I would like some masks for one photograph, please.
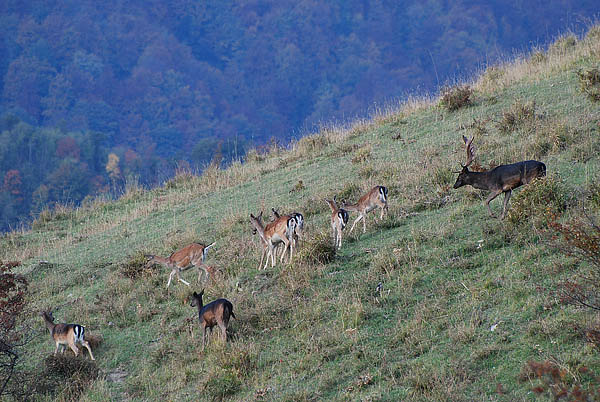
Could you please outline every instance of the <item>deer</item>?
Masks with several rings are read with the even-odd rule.
[[[265,226],[262,223],[262,211],[257,217],[250,213],[250,221],[254,228],[252,232],[258,233],[261,238],[263,246],[263,252],[259,266],[259,270],[266,252],[267,257],[263,268],[265,270],[270,256],[271,258],[271,266],[274,267],[275,263],[275,252],[276,248],[280,243],[284,243],[284,250],[280,259],[281,264],[286,253],[289,248],[289,261],[291,261],[293,254],[293,245],[292,238],[295,230],[296,220],[289,216],[281,216]]]
[[[48,311],[41,311],[40,314],[44,321],[56,346],[54,354],[55,356],[62,347],[62,353],[63,355],[67,345],[68,345],[77,357],[79,353],[79,348],[75,345],[78,343],[82,345],[88,350],[91,360],[95,360],[89,344],[85,339],[85,327],[78,324],[69,324],[63,323],[55,324],[52,313],[49,309]]]
[[[363,222],[363,233],[366,233],[366,215],[377,207],[381,208],[380,219],[383,219],[384,212],[388,212],[388,207],[387,203],[388,197],[388,189],[384,186],[375,186],[366,194],[359,199],[356,204],[347,204],[343,200],[342,208],[349,212],[358,212],[359,215],[353,224],[350,230],[350,234],[356,225],[362,218]]]
[[[512,190],[529,183],[536,178],[543,177],[546,175],[546,167],[544,163],[534,160],[521,161],[516,163],[498,166],[488,171],[483,172],[469,171],[468,168],[474,160],[475,154],[475,148],[473,144],[474,136],[470,140],[463,135],[467,156],[465,165],[461,165],[463,169],[459,172],[454,172],[459,174],[453,188],[456,189],[465,185],[470,185],[477,189],[492,191],[484,203],[487,207],[491,217],[495,218],[489,203],[502,193],[505,193],[503,209],[499,219],[504,219],[508,208],[508,203],[511,196]]]
[[[180,273],[192,267],[197,267],[199,272],[198,279],[200,283],[203,273],[205,273],[208,281],[210,275],[204,263],[208,250],[216,244],[214,242],[208,245],[197,243],[192,243],[173,253],[169,257],[165,258],[154,255],[144,255],[147,259],[145,267],[148,268],[155,264],[159,264],[171,269],[167,285],[168,289],[175,274],[178,280],[188,286],[191,285],[181,277]]]
[[[324,199],[324,200],[329,206],[331,210],[331,226],[333,234],[334,243],[334,247],[341,249],[342,239],[342,232],[347,224],[349,218],[349,214],[345,209],[337,207],[336,197],[334,196],[333,200]]]
[[[294,212],[288,216],[291,218],[295,219],[295,223],[294,230],[292,236],[294,243],[294,248],[297,248],[298,240],[302,237],[304,228],[304,218],[302,214],[298,212]],[[272,212],[275,219],[282,217],[275,208],[271,208]],[[290,236],[288,233],[288,239]]]
[[[230,318],[236,318],[233,312],[233,306],[231,302],[223,298],[218,299],[206,305],[203,305],[203,299],[204,289],[199,294],[195,292],[192,295],[192,299],[190,305],[198,308],[198,313],[200,325],[202,329],[202,352],[205,348],[206,332],[206,328],[209,328],[211,333],[214,326],[218,325],[222,333],[222,338],[225,343],[227,340],[227,328]]]

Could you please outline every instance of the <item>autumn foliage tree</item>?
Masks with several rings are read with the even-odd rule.
[[[4,263],[0,261],[0,399],[6,395],[10,395],[15,396],[19,394],[18,387],[12,387],[11,382],[17,370],[17,364],[20,358],[20,348],[26,340],[24,336],[24,331],[20,324],[20,317],[23,312],[26,301],[26,294],[28,283],[24,276],[12,272],[12,269],[21,263],[15,262],[8,262]]]
[[[590,263],[590,269],[586,273],[574,278],[567,280],[559,285],[559,293],[563,301],[575,304],[600,311],[600,227],[594,222],[592,218],[588,217],[587,222],[581,219],[575,220],[565,223],[560,223],[554,219],[549,225],[559,234],[555,244],[568,255],[575,256]]]

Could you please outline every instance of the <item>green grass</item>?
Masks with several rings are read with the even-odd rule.
[[[596,314],[559,303],[552,292],[556,284],[586,267],[550,247],[533,220],[515,223],[490,219],[482,202],[486,195],[470,188],[451,189],[460,162],[465,162],[461,135],[476,135],[477,161],[484,165],[536,158],[547,164],[549,177],[556,178],[570,198],[564,217],[580,215],[576,193],[598,180],[600,140],[598,106],[581,93],[575,70],[600,63],[598,43],[584,39],[564,55],[549,54],[543,61],[522,61],[500,67],[473,84],[472,105],[453,112],[426,101],[384,113],[346,129],[330,128],[310,139],[301,140],[290,150],[273,149],[263,156],[221,172],[211,169],[201,177],[181,176],[152,191],[133,190],[115,203],[99,201],[75,210],[66,209],[37,221],[32,230],[0,237],[0,259],[24,261],[19,269],[29,277],[31,311],[58,305],[57,319],[84,324],[90,333],[101,335],[104,340],[94,353],[102,375],[83,396],[83,400],[130,399],[141,400],[254,399],[260,396],[267,400],[533,400],[532,383],[518,380],[527,360],[551,360],[568,370],[574,381],[583,365],[600,376],[599,355],[578,329],[599,321]],[[390,215],[376,224],[372,213],[367,218],[367,233],[343,233],[343,247],[329,264],[297,263],[258,271],[259,239],[252,235],[248,216],[273,207],[284,213],[299,211],[305,213],[308,238],[318,232],[329,233],[329,209],[322,198],[365,192],[376,184],[389,186]],[[206,301],[224,296],[233,302],[236,318],[230,324],[230,342],[223,347],[214,335],[205,352],[201,353],[196,311],[185,302],[192,290],[177,282],[166,292],[167,270],[158,268],[131,279],[123,275],[124,266],[142,253],[166,255],[192,241],[217,242],[206,261],[224,272],[206,287]],[[38,316],[27,317],[35,331],[24,358],[25,368],[34,369],[54,349]],[[524,104],[535,100],[536,116],[503,133],[496,122],[518,101]],[[122,381],[109,381],[115,372],[127,374]],[[185,280],[195,281],[197,272],[186,271]],[[511,205],[517,205],[522,188],[514,193]],[[498,214],[502,202],[496,199],[491,206]],[[473,121],[482,122],[477,133]]]

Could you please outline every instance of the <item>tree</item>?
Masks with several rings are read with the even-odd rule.
[[[12,272],[11,269],[21,264],[18,262],[4,262],[0,261],[0,398],[6,395],[19,396],[18,387],[13,388],[10,383],[17,369],[17,365],[20,358],[20,348],[24,345],[26,338],[24,335],[24,329],[18,324],[23,321],[20,317],[23,312],[26,300],[25,298],[28,283],[24,276]]]

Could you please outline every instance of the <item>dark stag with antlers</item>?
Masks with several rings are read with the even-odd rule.
[[[498,166],[488,171],[482,172],[469,171],[468,166],[473,162],[474,158],[475,149],[472,143],[474,136],[469,140],[463,135],[467,154],[466,164],[462,165],[462,171],[458,172],[459,175],[453,187],[455,189],[465,185],[470,185],[478,189],[487,190],[492,191],[485,202],[491,217],[495,217],[491,210],[489,203],[504,191],[505,195],[503,209],[500,219],[505,217],[512,190],[522,185],[527,184],[536,178],[546,176],[546,167],[544,163],[533,160],[524,161],[511,164]]]

